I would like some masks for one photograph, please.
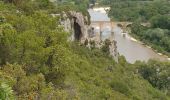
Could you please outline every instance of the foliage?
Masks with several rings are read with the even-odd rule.
[[[144,63],[139,64],[139,69],[138,69],[140,74],[142,75],[144,79],[148,80],[153,86],[163,91],[168,95],[170,95],[170,78],[169,80],[170,72],[170,67],[169,69],[170,63],[166,63],[154,61],[150,60],[149,62],[144,64]]]
[[[1,81],[0,88],[0,99],[3,100],[14,100],[13,92],[11,88],[12,87],[10,87],[6,84],[2,82]]]
[[[151,20],[152,27],[155,28],[169,29],[170,31],[170,19],[169,15],[156,15],[158,16],[154,16]]]
[[[165,99],[167,98],[162,95],[150,85],[140,77],[140,74],[134,74],[136,70],[132,67],[134,66],[138,66],[136,64],[132,66],[132,65],[128,64],[124,58],[122,57],[119,58],[119,63],[117,64],[116,65],[115,61],[103,52],[100,51],[103,51],[95,48],[90,50],[89,51],[86,47],[73,44],[71,48],[72,48],[75,55],[74,59],[72,59],[72,62],[76,61],[74,68],[71,69],[71,76],[67,76],[66,80],[66,84],[73,88],[77,86],[79,93],[80,98],[85,99],[111,99],[116,100],[121,98],[121,99],[125,100],[135,98],[141,100],[145,98],[151,100],[155,98],[160,99],[162,98]],[[151,95],[149,96],[147,95],[143,96],[145,93]],[[141,85],[145,83],[145,86]],[[150,94],[149,92],[145,91],[150,91]],[[75,80],[77,81],[72,81]],[[153,95],[156,94],[158,95]],[[135,96],[138,95],[137,97]]]
[[[102,49],[102,51],[108,55],[110,54],[110,49],[111,41],[108,39],[107,38],[104,42],[104,44],[101,49]]]
[[[152,27],[148,28],[149,27],[145,27],[141,25],[140,26],[140,22],[134,22],[131,27],[131,33],[129,33],[142,41],[148,45],[150,45],[159,52],[161,52],[169,56],[170,54],[170,30],[165,28],[168,28],[168,23],[169,23],[168,19],[164,21],[155,20],[155,17],[151,22]],[[160,15],[160,19],[162,18]],[[156,21],[153,21],[154,20]],[[164,29],[161,29],[162,28]]]
[[[81,12],[85,15],[89,17],[87,10],[89,4],[89,0],[60,0],[57,5],[60,7],[57,7],[63,9],[59,11],[68,11],[72,10]]]
[[[118,81],[114,80],[114,81],[110,83],[112,89],[120,92],[121,93],[122,93],[128,96],[130,92],[128,86],[124,83],[122,83]]]
[[[4,17],[0,17],[0,68],[0,83],[4,81],[5,87],[0,85],[0,95],[6,95],[5,99],[13,97],[20,100],[32,100],[36,99],[41,100],[51,100],[84,99],[99,100],[105,99],[120,100],[136,99],[143,100],[145,99],[150,100],[159,99],[168,100],[169,98],[157,89],[152,87],[149,82],[142,78],[140,74],[134,74],[134,70],[133,66],[137,66],[127,63],[123,57],[119,57],[119,63],[115,63],[115,61],[104,52],[102,50],[94,48],[90,49],[78,43],[68,41],[69,33],[66,33],[63,28],[59,23],[59,18],[51,16],[48,11],[56,10],[54,6],[50,5],[50,3],[45,0],[44,2],[40,2],[39,0],[31,1],[28,0],[28,6],[21,6],[0,2],[0,15]],[[110,42],[106,42],[107,45]],[[27,5],[27,3],[22,4]]]
[[[137,20],[137,19],[142,21],[145,22],[149,20],[154,16],[159,15],[168,15],[170,11],[170,2],[167,0],[129,0],[101,0],[101,4],[109,5],[111,8],[110,12],[109,13],[110,17],[114,20],[125,21],[132,21]]]

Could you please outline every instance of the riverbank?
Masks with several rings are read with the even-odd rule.
[[[150,59],[154,59],[162,61],[167,61],[168,57],[163,56],[160,54],[159,54],[152,49],[148,46],[144,46],[144,43],[141,42],[137,39],[132,36],[127,36],[130,38],[124,38],[124,37],[122,33],[123,31],[120,27],[119,28],[115,22],[115,25],[113,25],[113,29],[112,30],[115,34],[114,33],[114,38],[117,42],[117,46],[119,54],[124,56],[129,63],[135,63],[137,61],[143,61],[147,62]],[[91,16],[91,22],[93,25],[93,21],[99,20],[98,21],[108,20],[106,21],[111,21],[106,12],[104,8],[95,8],[90,10],[89,11],[89,12]],[[106,23],[103,23],[103,27],[104,26],[102,29],[103,31],[102,35],[105,36],[110,37],[111,35],[111,33],[109,33],[110,28],[107,27],[111,26]],[[101,26],[96,25],[98,26],[94,26],[95,31],[96,30],[100,30],[97,28]],[[94,23],[95,25],[97,24],[95,23]]]
[[[170,60],[170,56],[169,56],[165,53],[161,52],[157,50],[152,46],[151,47],[152,44],[147,43],[144,41],[140,40],[140,39],[137,35],[130,33],[132,34],[127,33],[131,40],[132,41],[139,43],[144,46],[152,50],[159,55],[163,57],[166,57],[169,62]]]

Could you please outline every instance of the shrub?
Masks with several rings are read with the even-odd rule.
[[[120,81],[115,81],[115,80],[111,82],[110,85],[113,90],[117,91],[126,95],[129,96],[130,92],[130,91],[127,85],[124,83]]]

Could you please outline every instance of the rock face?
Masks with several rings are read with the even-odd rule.
[[[118,58],[119,54],[118,56],[117,46],[117,42],[115,40],[111,40],[111,45],[110,43],[109,50],[110,54],[114,59],[117,63],[118,62]]]
[[[71,37],[70,35],[69,40],[74,41],[78,41],[82,43],[85,43],[85,41],[88,41],[87,46],[87,47],[91,48],[92,44],[91,46],[90,42],[94,42],[96,48],[101,48],[103,45],[104,44],[102,40],[101,39],[101,34],[97,34],[94,32],[94,28],[91,26],[87,24],[88,20],[88,18],[81,13],[79,12],[73,11],[71,11],[67,14],[63,12],[61,21],[61,25],[64,27],[65,31],[69,32],[71,33]],[[117,50],[116,43],[113,38],[110,38],[111,43],[109,47],[110,54],[116,61],[117,63],[118,61],[118,55]],[[113,37],[112,35],[111,37]]]
[[[71,11],[67,14],[64,13],[63,15],[63,19],[62,17],[61,23],[64,27],[65,31],[70,32],[72,33],[70,37],[71,42],[72,41],[76,40],[82,42],[83,42],[88,38],[89,26],[88,24],[87,26],[88,18],[83,15],[82,13],[73,11]]]

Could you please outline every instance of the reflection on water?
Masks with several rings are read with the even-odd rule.
[[[122,31],[119,27],[115,27],[114,32],[115,33],[114,37],[117,42],[118,52],[121,54],[119,55],[124,55],[128,62],[133,63],[137,60],[144,61],[149,61],[147,60],[151,59],[166,60],[166,58],[163,58],[165,57],[159,55],[152,50],[153,49],[148,48],[143,45],[137,42],[133,41],[132,41],[131,37],[128,35],[125,36],[127,37],[123,37],[122,32]]]
[[[126,36],[124,37],[122,33],[122,29],[116,26],[113,30],[114,34],[114,38],[117,42],[117,47],[119,54],[125,56],[126,60],[131,63],[133,63],[138,60],[143,61],[148,61],[149,59],[166,60],[166,58],[163,58],[165,57],[159,55],[152,50],[153,49],[148,48],[145,46],[137,42],[131,37],[126,33],[125,32]],[[110,29],[105,28],[102,33],[102,38],[103,40],[110,37],[111,36],[111,32]]]
[[[114,34],[114,38],[117,42],[117,47],[119,54],[125,56],[126,60],[131,63],[133,63],[138,60],[143,61],[148,61],[150,59],[156,59],[160,60],[164,61],[162,60],[167,60],[167,58],[163,56],[161,56],[159,55],[150,48],[148,48],[145,46],[141,44],[127,34],[126,34],[125,38],[122,33],[122,29],[116,26],[115,26],[113,30]],[[89,10],[89,12],[91,16],[91,22],[92,24],[95,19],[95,21],[97,20],[102,21],[102,20],[104,21],[109,19],[107,15],[108,14],[101,12],[103,13],[92,11],[94,10]],[[104,26],[106,27],[102,29],[102,40],[103,40],[110,37],[111,35],[111,27]],[[100,31],[99,27],[96,26],[95,30],[96,32],[100,32]]]

